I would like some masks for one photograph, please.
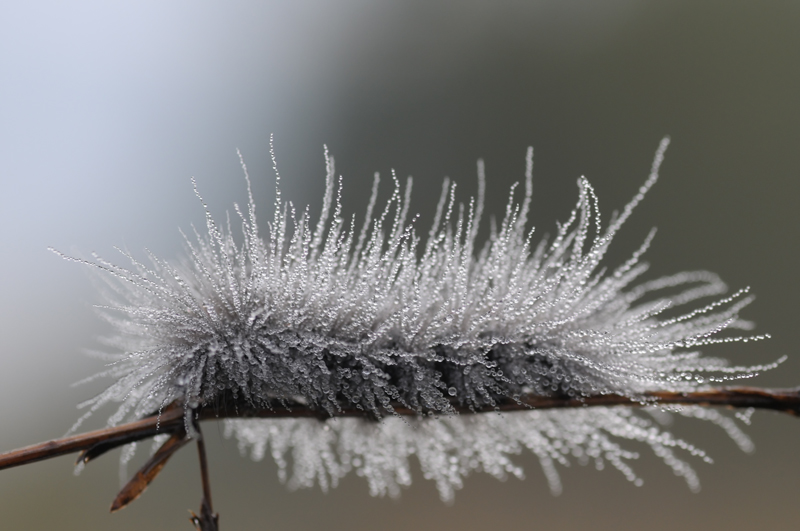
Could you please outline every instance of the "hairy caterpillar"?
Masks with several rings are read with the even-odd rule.
[[[322,212],[316,221],[281,198],[277,168],[275,209],[265,235],[259,231],[249,175],[242,160],[249,197],[247,207],[221,227],[206,210],[206,234],[184,235],[188,258],[174,265],[151,255],[147,264],[127,255],[132,265],[125,269],[100,258],[88,263],[100,271],[108,288],[104,315],[118,330],[113,342],[119,350],[106,370],[91,378],[109,377],[115,380],[105,391],[83,404],[90,414],[110,402],[119,404],[108,425],[139,419],[176,402],[186,410],[186,429],[192,434],[191,411],[223,402],[259,410],[300,403],[330,419],[227,420],[225,430],[258,460],[270,449],[286,481],[289,455],[294,463],[291,486],[333,485],[352,469],[368,479],[373,495],[394,494],[410,482],[409,457],[417,455],[425,476],[436,481],[442,498],[449,501],[468,473],[482,470],[498,477],[523,474],[510,457],[526,448],[538,455],[554,493],[561,489],[555,464],[569,461],[609,463],[634,482],[641,483],[627,462],[637,454],[620,446],[621,438],[644,442],[695,490],[699,485],[696,474],[675,452],[678,448],[710,461],[702,451],[663,430],[651,416],[624,408],[491,414],[500,402],[515,402],[524,394],[572,399],[613,393],[648,404],[647,394],[654,391],[693,392],[710,382],[746,377],[775,365],[730,368],[724,360],[700,356],[697,346],[763,338],[721,336],[722,331],[753,326],[738,314],[752,299],[746,289],[667,319],[665,310],[724,293],[727,286],[712,272],[686,272],[638,283],[648,266],[639,260],[654,236],[654,230],[629,260],[609,271],[601,264],[610,242],[657,179],[668,138],[658,148],[649,177],[621,213],[603,225],[595,192],[585,177],[578,180],[579,198],[567,221],[559,225],[554,238],[534,244],[527,222],[532,200],[532,148],[528,152],[522,201],[516,201],[513,186],[503,219],[482,246],[476,241],[484,205],[485,177],[479,162],[479,194],[466,206],[456,202],[455,185],[445,179],[434,222],[424,239],[409,218],[412,179],[403,188],[394,176],[394,192],[383,210],[376,210],[377,174],[364,218],[344,220],[333,160],[326,152],[327,173]],[[685,406],[679,414],[709,420],[723,427],[744,451],[753,445],[732,420],[712,410]],[[344,410],[360,410],[367,419],[337,418]],[[457,411],[490,411],[482,415],[457,415]],[[397,407],[416,416],[400,420]]]

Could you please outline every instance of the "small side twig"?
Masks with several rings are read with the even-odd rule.
[[[201,478],[203,491],[203,498],[201,502],[200,514],[199,516],[190,511],[191,515],[190,519],[198,531],[218,531],[218,523],[219,515],[213,512],[207,462],[204,442],[199,423],[195,423],[195,429],[197,432],[197,443],[200,465]]]
[[[149,485],[157,476],[164,467],[171,456],[190,441],[186,434],[185,430],[178,430],[165,442],[147,462],[120,491],[112,504],[110,511],[113,513],[125,507],[139,497]]]

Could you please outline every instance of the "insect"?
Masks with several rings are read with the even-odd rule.
[[[761,340],[769,336],[730,334],[753,327],[738,314],[752,299],[746,288],[724,297],[727,286],[713,273],[698,270],[641,282],[648,266],[640,260],[654,238],[654,230],[628,260],[608,270],[603,260],[612,240],[656,181],[669,139],[662,140],[648,178],[625,208],[604,225],[595,191],[585,178],[578,179],[578,203],[553,237],[536,243],[527,221],[532,202],[533,150],[528,150],[523,190],[512,187],[504,216],[482,245],[477,234],[484,214],[485,175],[479,163],[479,193],[467,204],[458,203],[454,184],[445,179],[432,227],[420,236],[410,209],[412,179],[403,186],[393,174],[394,192],[382,210],[377,209],[378,175],[363,219],[345,219],[341,207],[342,183],[326,150],[327,173],[322,211],[318,219],[282,200],[276,166],[276,204],[265,232],[259,227],[249,174],[242,160],[249,202],[220,226],[206,209],[206,229],[185,237],[186,259],[174,264],[149,254],[147,263],[123,252],[130,265],[123,268],[99,257],[87,261],[61,256],[94,267],[108,287],[103,312],[115,328],[110,364],[93,378],[111,378],[108,389],[81,405],[88,410],[78,423],[111,403],[117,406],[105,429],[0,455],[0,469],[79,450],[80,467],[111,449],[158,435],[164,443],[119,493],[111,509],[118,510],[138,497],[176,451],[192,440],[198,442],[204,491],[200,514],[191,519],[198,529],[216,529],[200,421],[225,419],[225,431],[258,460],[269,450],[278,462],[280,478],[296,488],[318,485],[327,490],[352,471],[367,478],[372,495],[396,495],[411,482],[410,459],[416,458],[444,500],[451,500],[467,475],[481,470],[500,478],[524,474],[512,457],[525,449],[537,455],[553,492],[562,490],[556,466],[573,461],[612,465],[637,485],[642,482],[629,464],[638,455],[624,446],[625,440],[643,442],[694,490],[699,486],[697,475],[681,454],[711,461],[702,450],[664,430],[652,408],[676,404],[678,414],[719,424],[744,451],[753,445],[733,420],[704,405],[769,408],[798,414],[798,391],[712,387],[773,368],[781,362],[733,368],[723,359],[702,356],[698,348],[720,343]]]

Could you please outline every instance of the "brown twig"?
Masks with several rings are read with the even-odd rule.
[[[213,512],[210,485],[206,455],[203,437],[200,428],[199,424],[195,422],[195,429],[198,433],[197,440],[198,452],[200,464],[201,478],[203,490],[203,497],[201,502],[200,517],[190,510],[191,516],[190,521],[193,523],[198,531],[218,531],[218,523],[219,515]]]
[[[182,429],[175,432],[156,452],[122,489],[118,494],[111,507],[110,511],[113,513],[125,507],[139,497],[165,466],[169,458],[176,452],[190,441],[187,436],[185,430]]]
[[[730,388],[716,388],[686,393],[661,391],[644,394],[640,400],[633,400],[629,397],[611,394],[574,398],[555,396],[523,395],[516,401],[509,400],[497,404],[496,408],[484,410],[509,412],[521,410],[610,406],[693,405],[767,409],[787,413],[796,416],[800,415],[800,388],[782,389],[765,389],[745,387]],[[0,455],[0,470],[62,455],[82,451],[81,459],[87,461],[115,447],[163,433],[171,434],[184,427],[184,409],[178,405],[167,408],[160,415],[154,415],[135,422],[29,446]],[[196,411],[197,420],[217,420],[225,418],[256,418],[307,417],[327,418],[327,413],[301,404],[293,403],[286,406],[277,404],[271,409],[254,409],[240,405],[236,407],[205,407]],[[365,411],[354,408],[346,408],[338,412],[337,416],[365,416]],[[394,412],[399,415],[414,416],[419,414],[406,407],[395,405]],[[454,411],[463,414],[474,413],[469,408],[454,404]]]
[[[164,411],[159,420],[157,416],[152,416],[119,426],[94,431],[54,440],[26,447],[5,453],[0,455],[0,469],[9,468],[42,460],[82,451],[80,461],[86,462],[107,450],[96,453],[92,449],[105,447],[109,449],[164,433],[170,433],[182,424],[183,412],[182,408],[174,408]]]
[[[160,472],[169,458],[189,441],[186,429],[186,411],[180,403],[174,403],[159,413],[134,422],[30,446],[0,455],[0,470],[70,453],[82,451],[78,461],[85,463],[114,448],[159,434],[172,435],[123,488],[112,505],[112,512],[120,509],[139,497]],[[494,408],[484,410],[506,412],[539,409],[626,406],[693,405],[768,409],[800,417],[800,387],[789,389],[736,388],[716,388],[686,393],[660,391],[647,393],[635,400],[622,395],[608,394],[574,398],[563,396],[522,395],[516,399],[498,402]],[[196,433],[203,490],[199,517],[192,511],[190,520],[198,531],[218,531],[218,515],[213,512],[205,447],[199,424],[200,420],[217,420],[229,418],[329,417],[325,412],[297,403],[284,403],[268,409],[256,409],[224,397],[215,404],[190,411],[192,424]],[[362,409],[344,407],[336,416],[368,416]],[[420,413],[396,403],[393,408],[394,414],[416,416]],[[453,412],[468,414],[477,412],[458,403],[453,403]]]

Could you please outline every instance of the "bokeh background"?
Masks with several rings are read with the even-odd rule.
[[[647,257],[653,265],[648,277],[699,267],[719,272],[734,288],[750,285],[759,298],[745,312],[772,341],[707,349],[740,363],[765,363],[787,354],[789,361],[753,383],[768,386],[800,385],[797,201],[800,190],[800,5],[796,2],[475,1],[331,2],[330,1],[2,2],[0,10],[0,450],[61,436],[79,415],[74,406],[102,388],[102,382],[74,388],[69,384],[99,370],[101,363],[84,355],[107,330],[91,307],[98,302],[87,270],[47,252],[48,245],[80,257],[95,252],[122,263],[113,246],[175,258],[182,252],[178,229],[202,222],[203,212],[189,185],[193,175],[216,217],[247,197],[235,150],[240,148],[248,162],[261,212],[268,212],[274,195],[268,136],[273,132],[285,197],[318,209],[324,180],[323,144],[329,145],[345,182],[345,211],[362,213],[374,171],[415,176],[413,210],[430,221],[443,176],[455,178],[463,200],[475,191],[475,160],[487,160],[489,210],[500,213],[510,185],[523,177],[525,147],[535,145],[534,220],[540,233],[551,232],[576,201],[576,178],[585,174],[597,189],[605,219],[631,197],[646,177],[654,150],[663,134],[673,136],[661,179],[620,235],[609,260],[622,261],[655,225],[660,231]],[[399,500],[370,498],[364,481],[352,476],[330,494],[314,490],[290,492],[279,483],[273,462],[251,463],[213,423],[207,426],[214,501],[223,529],[650,529],[796,529],[800,520],[800,422],[787,416],[757,412],[749,429],[758,450],[746,456],[714,426],[677,420],[673,431],[708,451],[717,461],[711,467],[695,459],[704,490],[696,495],[645,450],[636,467],[646,484],[638,489],[613,470],[599,472],[578,466],[563,471],[564,494],[551,497],[534,457],[521,455],[529,479],[500,482],[483,475],[471,476],[451,507],[440,502],[433,485],[419,476]],[[186,509],[198,510],[200,489],[195,450],[179,453],[141,499],[119,514],[107,514],[119,485],[116,455],[105,457],[74,478],[71,456],[0,472],[0,525],[4,529],[190,529]],[[86,427],[102,426],[103,413]]]

